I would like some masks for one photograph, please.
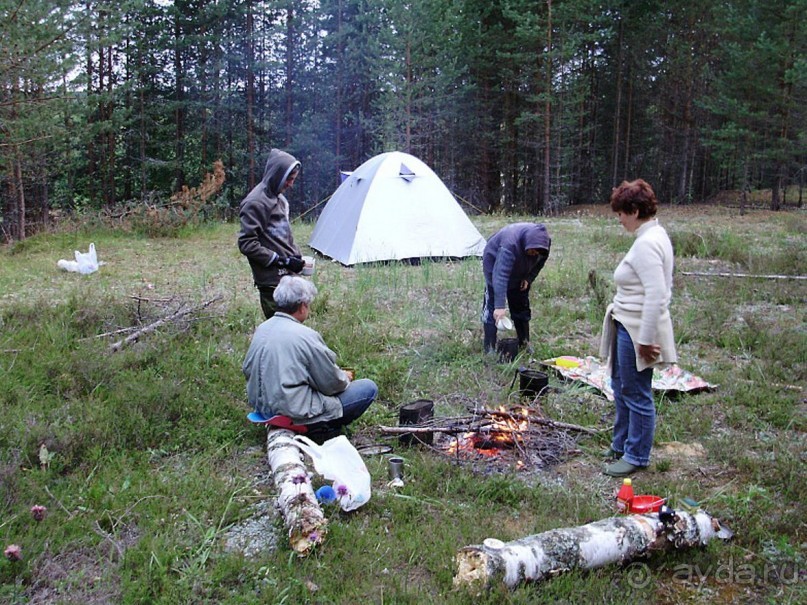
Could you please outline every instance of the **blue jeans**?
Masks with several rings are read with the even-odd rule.
[[[351,382],[346,390],[337,395],[343,407],[343,417],[328,422],[329,425],[334,427],[347,425],[360,417],[369,407],[376,398],[378,394],[378,387],[371,379],[360,379]]]
[[[616,339],[612,356],[612,387],[615,400],[616,410],[611,449],[616,452],[623,452],[622,459],[634,465],[643,467],[649,464],[655,429],[655,408],[652,390],[653,367],[639,372],[636,367],[636,354],[633,342],[628,332],[621,323],[616,322]]]

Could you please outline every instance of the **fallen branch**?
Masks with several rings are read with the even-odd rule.
[[[291,548],[300,556],[309,554],[313,548],[324,541],[327,531],[327,521],[316,499],[301,452],[293,440],[294,433],[288,430],[271,428],[267,432],[267,458],[278,493],[277,504],[288,532]]]
[[[437,432],[438,433],[455,434],[469,432],[468,426],[453,426],[443,427],[437,426],[431,427],[419,425],[414,425],[400,426],[396,427],[380,425],[379,428],[383,434],[393,435],[410,434],[421,434]]]
[[[653,550],[680,549],[702,545],[715,538],[729,539],[733,533],[704,511],[693,514],[676,510],[674,516],[669,523],[660,522],[658,513],[610,518],[577,527],[552,530],[506,543],[490,537],[481,544],[462,548],[456,555],[457,573],[453,580],[454,586],[464,586],[477,590],[477,594],[495,582],[502,582],[511,589],[523,582],[539,581],[573,569],[591,569],[615,563],[623,563]]]
[[[708,277],[735,278],[777,279],[782,280],[803,280],[807,279],[807,276],[795,275],[784,275],[770,274],[766,275],[760,274],[731,273],[723,272],[714,273],[708,272],[693,272],[681,271],[680,273],[685,276]]]
[[[180,310],[169,316],[160,319],[134,332],[125,338],[110,345],[111,351],[118,351],[124,346],[137,341],[142,336],[149,333],[170,322],[174,322],[181,318],[205,308],[221,299],[221,295],[218,295],[213,298],[196,306]]]

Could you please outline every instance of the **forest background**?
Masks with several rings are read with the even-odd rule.
[[[228,219],[247,190],[259,180],[269,148],[284,148],[302,160],[304,169],[291,198],[295,216],[313,210],[338,186],[340,170],[352,170],[380,151],[404,150],[426,161],[460,199],[481,212],[550,213],[567,205],[605,200],[612,185],[639,175],[652,183],[662,201],[679,204],[708,200],[722,191],[770,190],[770,207],[801,203],[807,156],[807,0],[660,1],[650,0],[84,0],[0,0],[0,236],[5,241],[24,239],[67,211],[148,217],[167,208],[187,209],[190,197],[203,192],[193,211]],[[204,192],[205,177],[218,183]]]

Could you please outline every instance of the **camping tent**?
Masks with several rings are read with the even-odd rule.
[[[486,242],[437,175],[423,162],[414,156],[399,152],[387,152],[373,157],[347,176],[325,206],[312,233],[309,246],[345,265],[368,262],[433,257],[454,257],[481,256]]]

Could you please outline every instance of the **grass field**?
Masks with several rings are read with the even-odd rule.
[[[235,247],[236,224],[209,224],[170,238],[151,239],[122,231],[76,228],[36,236],[0,251],[0,546],[19,545],[21,560],[0,559],[0,602],[5,603],[626,603],[797,603],[806,601],[805,376],[807,372],[806,281],[765,277],[704,277],[683,272],[807,276],[807,215],[693,206],[659,211],[677,252],[672,312],[681,366],[720,386],[710,393],[657,398],[658,422],[652,466],[634,479],[637,491],[695,500],[734,531],[735,539],[700,549],[658,554],[631,565],[570,573],[510,591],[497,586],[477,598],[453,587],[456,550],[492,537],[507,541],[559,527],[576,526],[613,515],[618,481],[601,474],[613,406],[593,391],[552,377],[553,390],[541,404],[548,418],[603,429],[599,437],[575,435],[575,451],[559,463],[517,470],[507,457],[466,463],[438,449],[401,447],[377,427],[397,424],[398,407],[419,398],[434,399],[437,418],[466,413],[469,406],[495,407],[515,402],[511,384],[517,364],[499,364],[482,357],[479,315],[483,282],[479,260],[346,268],[319,258],[314,280],[320,291],[310,323],[339,355],[339,362],[378,382],[381,395],[352,433],[354,443],[387,443],[407,461],[403,488],[388,488],[385,456],[367,456],[374,494],[369,504],[348,515],[329,509],[329,534],[322,548],[304,559],[292,554],[273,504],[273,487],[263,451],[266,432],[247,423],[241,363],[261,313],[246,262]],[[590,207],[545,220],[553,239],[552,254],[532,293],[534,362],[560,355],[597,355],[603,307],[612,294],[611,273],[632,242],[609,212]],[[59,272],[56,262],[93,241],[105,266],[90,276]],[[113,352],[110,347],[137,327],[210,300],[214,302]],[[486,216],[473,219],[484,236],[525,217]],[[307,243],[311,224],[294,225],[296,240]],[[38,522],[29,509],[37,504],[48,509]]]

